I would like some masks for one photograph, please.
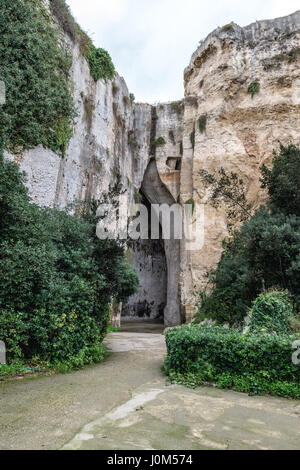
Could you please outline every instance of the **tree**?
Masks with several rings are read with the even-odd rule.
[[[222,168],[213,174],[205,170],[200,170],[200,177],[205,187],[211,189],[210,202],[214,207],[218,207],[223,203],[225,203],[229,225],[232,226],[237,222],[242,222],[248,219],[251,215],[251,207],[247,202],[244,190],[244,182],[235,172],[228,173]]]
[[[269,196],[271,204],[286,214],[295,214],[300,216],[300,149],[293,145],[285,147],[281,145],[280,153],[275,155],[272,168],[268,169],[264,164],[262,167],[262,186],[268,189]]]

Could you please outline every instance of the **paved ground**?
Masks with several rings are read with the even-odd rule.
[[[180,386],[167,385],[161,370],[165,351],[161,325],[142,324],[125,324],[121,333],[111,333],[107,339],[107,345],[111,353],[104,363],[71,374],[20,380],[0,385],[0,449],[159,449],[179,450],[186,449],[300,449],[300,402],[266,397],[249,397],[244,394],[204,387],[193,391]]]

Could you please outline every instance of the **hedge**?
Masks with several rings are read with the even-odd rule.
[[[292,363],[292,345],[294,338],[288,335],[264,334],[256,335],[249,333],[244,335],[235,329],[226,329],[216,326],[182,326],[184,327],[168,330],[166,337],[167,349],[168,353],[165,365],[166,372],[173,381],[190,385],[198,385],[204,382],[214,382],[221,388],[234,388],[240,391],[245,391],[253,393],[270,393],[276,395],[300,398],[300,367]]]

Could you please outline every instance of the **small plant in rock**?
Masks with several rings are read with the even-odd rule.
[[[183,156],[183,143],[181,140],[180,145],[180,155]]]
[[[207,117],[206,115],[202,115],[199,119],[198,121],[200,133],[203,134],[205,132],[207,123]]]
[[[114,81],[112,88],[113,94],[114,96],[117,95],[118,91],[119,93],[119,88]]]
[[[195,147],[195,129],[190,135],[190,140],[192,147],[193,151]]]
[[[234,27],[232,23],[224,25],[221,29],[222,32],[228,32],[226,33],[234,32]]]
[[[153,144],[156,148],[156,146],[161,146],[166,144],[166,142],[164,138],[164,137],[161,136],[159,137],[155,140]]]
[[[260,84],[258,80],[254,80],[256,81],[251,82],[249,86],[248,87],[248,93],[249,95],[250,93],[252,100],[255,95],[255,94],[259,93],[260,89]]]
[[[172,111],[178,114],[181,114],[183,112],[184,108],[184,106],[183,101],[179,100],[181,101],[176,101],[171,103],[171,105]]]
[[[101,79],[108,80],[112,80],[115,76],[115,69],[111,58],[108,52],[101,48],[96,48],[91,40],[90,42],[88,50],[86,54],[86,58],[88,62],[91,74],[95,81]]]
[[[61,154],[62,158],[64,158],[71,138],[73,134],[73,130],[67,118],[63,117],[59,122],[56,128],[56,140],[58,148]]]

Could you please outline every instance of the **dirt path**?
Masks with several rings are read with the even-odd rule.
[[[71,374],[20,380],[0,385],[0,449],[171,449],[300,449],[300,402],[266,397],[249,397],[244,394],[204,387],[196,390],[167,385],[161,369],[165,352],[164,338],[159,325],[138,325],[126,326],[124,333],[111,333],[106,341],[111,353],[104,363]]]

